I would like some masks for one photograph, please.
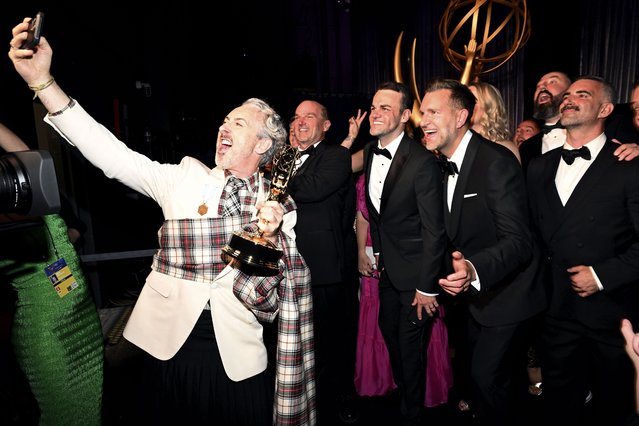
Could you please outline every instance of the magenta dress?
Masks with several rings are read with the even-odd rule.
[[[378,290],[379,278],[360,276],[360,301],[356,359],[354,384],[358,394],[364,396],[373,396],[384,395],[397,387],[393,379],[389,356],[384,340],[378,325],[379,297]],[[356,187],[357,191],[357,209],[368,221],[368,212],[366,206],[364,176],[359,177]],[[367,246],[372,246],[371,233],[367,232]]]
[[[358,394],[364,396],[374,396],[383,395],[396,388],[392,373],[388,352],[378,324],[379,298],[378,289],[379,279],[371,277],[361,276],[360,281],[360,304],[357,343],[357,347],[354,383]],[[448,390],[453,384],[453,378],[451,362],[448,352],[448,334],[444,319],[444,307],[440,306],[440,316],[430,323],[431,331],[427,351],[426,388],[424,406],[431,407],[446,403],[448,399]],[[365,199],[365,184],[363,174],[357,182],[357,209],[365,219],[369,220]],[[366,246],[372,246],[370,232],[368,232]]]
[[[451,361],[449,354],[448,336],[447,329],[444,319],[445,315],[444,311],[444,307],[440,305],[439,310],[439,315],[431,324],[430,339],[428,343],[427,352],[426,384],[425,401],[424,406],[433,407],[441,404],[445,404],[448,400],[448,392],[453,384],[453,375]]]

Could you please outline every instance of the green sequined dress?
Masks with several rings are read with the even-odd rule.
[[[44,224],[16,232],[13,238],[3,238],[14,248],[15,256],[0,256],[0,271],[11,283],[17,294],[17,300],[12,332],[12,344],[20,366],[24,372],[40,409],[40,425],[100,425],[101,419],[103,372],[103,337],[98,313],[92,298],[75,249],[68,239],[66,225],[58,215],[43,216]],[[63,257],[79,286],[61,298],[58,294],[43,269]]]

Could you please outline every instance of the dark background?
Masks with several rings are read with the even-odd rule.
[[[448,2],[444,0],[420,1],[304,0],[221,2],[204,6],[194,1],[127,1],[115,0],[101,5],[84,1],[32,2],[25,6],[4,6],[0,22],[0,31],[9,41],[12,25],[41,9],[46,13],[44,33],[54,48],[53,74],[64,89],[79,100],[96,118],[110,128],[114,128],[114,100],[128,109],[127,117],[120,116],[121,136],[126,139],[143,139],[144,129],[151,129],[155,138],[173,138],[190,130],[215,132],[215,126],[232,107],[249,97],[261,97],[273,104],[283,117],[289,118],[300,99],[309,96],[340,99],[326,102],[341,131],[353,105],[366,108],[377,84],[392,77],[392,54],[398,34],[405,30],[406,55],[411,37],[418,37],[418,58],[439,63],[436,69],[445,77],[459,78],[460,73],[444,60],[436,26]],[[530,107],[534,83],[547,70],[560,69],[575,75],[579,65],[580,15],[584,10],[583,3],[575,0],[528,0],[533,30],[527,44],[513,59],[524,60],[519,70],[526,82],[521,102]],[[29,92],[6,58],[0,65],[0,83],[4,93],[0,117],[28,140],[36,139]],[[205,149],[201,139],[193,141],[187,137],[176,149],[197,155]],[[375,56],[380,64],[379,70],[362,69],[362,56]],[[435,75],[422,75],[420,83]]]
[[[4,6],[0,19],[0,36],[4,37],[7,51],[13,25],[41,10],[46,14],[43,33],[54,50],[52,72],[58,83],[101,123],[114,132],[132,148],[162,162],[178,162],[183,155],[192,155],[211,164],[217,129],[227,112],[251,96],[266,99],[287,121],[302,98],[316,98],[328,107],[334,125],[328,135],[337,143],[347,134],[347,120],[358,108],[367,109],[376,86],[383,81],[393,79],[392,66],[395,43],[400,32],[405,31],[404,59],[408,58],[408,46],[414,37],[418,39],[417,62],[418,85],[435,76],[459,78],[461,73],[445,61],[437,27],[448,2],[444,0],[417,1],[307,0],[210,2],[203,6],[201,1],[116,1],[102,2],[72,1],[36,1]],[[0,120],[24,139],[31,148],[46,147],[54,152],[61,191],[69,195],[80,218],[89,226],[80,252],[86,254],[148,249],[156,247],[156,233],[162,221],[161,210],[148,199],[107,178],[80,157],[74,148],[58,141],[44,123],[30,92],[6,56],[0,61]],[[516,90],[515,102],[524,109],[513,120],[531,116],[533,87],[541,75],[552,70],[563,70],[574,76],[579,69],[582,22],[593,0],[528,0],[533,32],[525,47],[511,59],[511,70],[498,76],[502,89],[512,83]],[[86,265],[93,281],[122,282],[122,274],[105,278],[114,265],[107,262]],[[366,120],[355,148],[367,141],[368,127]],[[149,266],[148,258],[139,263],[133,262],[132,271]],[[636,12],[636,0],[628,1]]]

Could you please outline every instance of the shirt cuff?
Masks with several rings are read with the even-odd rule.
[[[597,275],[592,266],[589,267],[589,268],[593,275],[598,287],[599,291],[603,291],[604,289],[604,288],[600,280]]]
[[[416,289],[417,292],[423,295],[431,297],[435,297],[439,295],[439,293],[427,293],[422,291],[418,289]]]
[[[466,259],[465,260],[471,267],[474,272],[475,280],[471,281],[470,284],[471,285],[478,291],[482,290],[481,289],[481,285],[479,276],[477,271],[473,264],[470,260]]]

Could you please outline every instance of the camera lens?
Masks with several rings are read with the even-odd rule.
[[[5,213],[12,213],[25,214],[30,210],[32,198],[31,188],[24,165],[14,153],[10,153],[0,157],[0,212]]]
[[[48,151],[42,150],[28,151],[13,152],[0,156],[0,213],[13,213],[24,215],[37,216],[47,214],[57,213],[60,208],[60,201],[53,159]]]

